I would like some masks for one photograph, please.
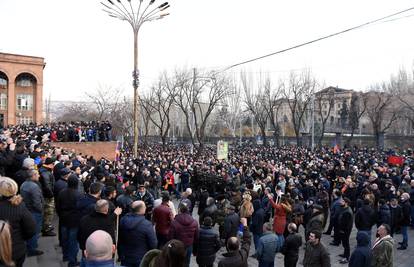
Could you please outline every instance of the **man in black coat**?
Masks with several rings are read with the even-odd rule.
[[[411,215],[411,211],[410,196],[408,193],[403,193],[401,196],[401,200],[400,204],[402,211],[402,218],[400,223],[401,229],[401,233],[403,237],[403,241],[398,243],[401,245],[398,249],[401,250],[406,250],[408,245],[408,233],[407,231],[410,224]]]
[[[56,208],[59,219],[63,258],[63,261],[69,261],[68,266],[76,266],[80,263],[77,260],[78,248],[77,235],[80,219],[80,212],[76,204],[80,198],[80,194],[78,191],[78,179],[75,175],[71,175],[68,180],[68,187],[60,192],[56,200]]]
[[[356,214],[355,215],[355,225],[359,233],[360,232],[364,232],[368,235],[369,239],[369,245],[371,245],[371,230],[373,226],[376,222],[376,218],[377,218],[375,210],[371,206],[370,200],[368,199],[364,199],[363,202],[363,206],[357,210]]]
[[[247,267],[248,265],[247,261],[250,249],[251,239],[251,235],[248,229],[247,222],[247,218],[241,218],[240,221],[243,226],[243,235],[241,243],[241,248],[239,248],[239,241],[236,237],[232,237],[228,239],[226,243],[226,247],[228,252],[223,254],[224,258],[219,261],[218,267]]]
[[[352,210],[350,206],[351,200],[345,197],[341,200],[340,205],[342,209],[338,217],[338,229],[341,242],[344,248],[344,253],[339,256],[343,257],[343,259],[339,262],[343,264],[348,263],[350,254],[350,251],[349,238],[352,231],[353,223],[353,214]]]
[[[299,249],[302,245],[302,239],[301,235],[297,233],[297,228],[296,224],[292,223],[291,222],[288,226],[288,230],[289,234],[286,238],[286,239],[282,248],[282,252],[284,255],[284,266],[287,267],[296,267],[297,261],[298,263],[299,253]]]
[[[199,232],[199,242],[194,248],[193,254],[196,255],[196,261],[200,267],[212,267],[214,263],[216,256],[217,251],[219,250],[221,246],[218,232],[212,229],[212,218],[208,217],[205,217],[202,225]]]
[[[250,226],[250,230],[253,235],[254,242],[255,246],[255,249],[257,249],[258,242],[260,238],[263,234],[263,226],[265,218],[265,212],[263,208],[261,206],[261,202],[258,198],[253,201],[253,205],[254,211],[252,215],[252,222]]]
[[[77,204],[78,210],[79,208],[81,218],[86,215],[91,214],[94,210],[95,204],[100,198],[102,192],[103,186],[101,183],[97,182],[93,183],[92,183],[89,189],[89,194],[87,194],[80,198]]]
[[[115,224],[116,216],[119,216],[123,210],[120,208],[116,208],[112,214],[109,214],[109,202],[103,199],[97,201],[95,205],[95,211],[91,214],[85,216],[81,219],[77,236],[77,241],[78,239],[80,249],[84,252],[86,241],[90,234],[97,230],[102,230],[110,234],[115,245]]]
[[[200,225],[203,223],[204,219],[204,218],[209,217],[212,219],[212,226],[213,228],[216,222],[217,210],[217,208],[214,198],[210,197],[208,197],[206,203],[207,203],[207,207],[205,208],[203,212],[200,216],[199,221]]]
[[[227,244],[227,240],[231,237],[236,237],[239,228],[240,218],[238,214],[236,213],[235,212],[235,207],[233,206],[229,206],[228,208],[228,212],[224,220],[224,233],[225,241]]]

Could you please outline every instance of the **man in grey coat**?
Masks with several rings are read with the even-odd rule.
[[[20,191],[27,208],[31,213],[36,223],[36,232],[34,236],[27,242],[27,251],[28,256],[37,256],[43,254],[43,251],[37,250],[38,244],[38,240],[41,230],[43,218],[43,214],[44,200],[42,190],[39,183],[39,174],[37,170],[28,170],[29,177],[22,185]]]

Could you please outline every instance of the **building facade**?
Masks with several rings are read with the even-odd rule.
[[[42,123],[42,109],[43,104],[42,100],[43,92],[43,70],[45,66],[44,58],[38,57],[19,55],[14,54],[0,53],[0,126],[21,124],[38,123]]]

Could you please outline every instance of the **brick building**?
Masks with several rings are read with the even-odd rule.
[[[43,70],[45,66],[44,58],[38,57],[19,55],[14,54],[0,53],[0,126],[19,124],[27,124],[31,122],[40,123],[42,120],[42,112],[43,74]]]

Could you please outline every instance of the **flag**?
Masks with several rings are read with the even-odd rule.
[[[389,156],[388,159],[388,164],[393,165],[399,165],[399,166],[403,165],[405,159],[403,158],[405,157],[399,156]]]
[[[119,141],[117,141],[117,143],[115,151],[115,161],[119,161],[120,160],[120,156],[121,142]]]

